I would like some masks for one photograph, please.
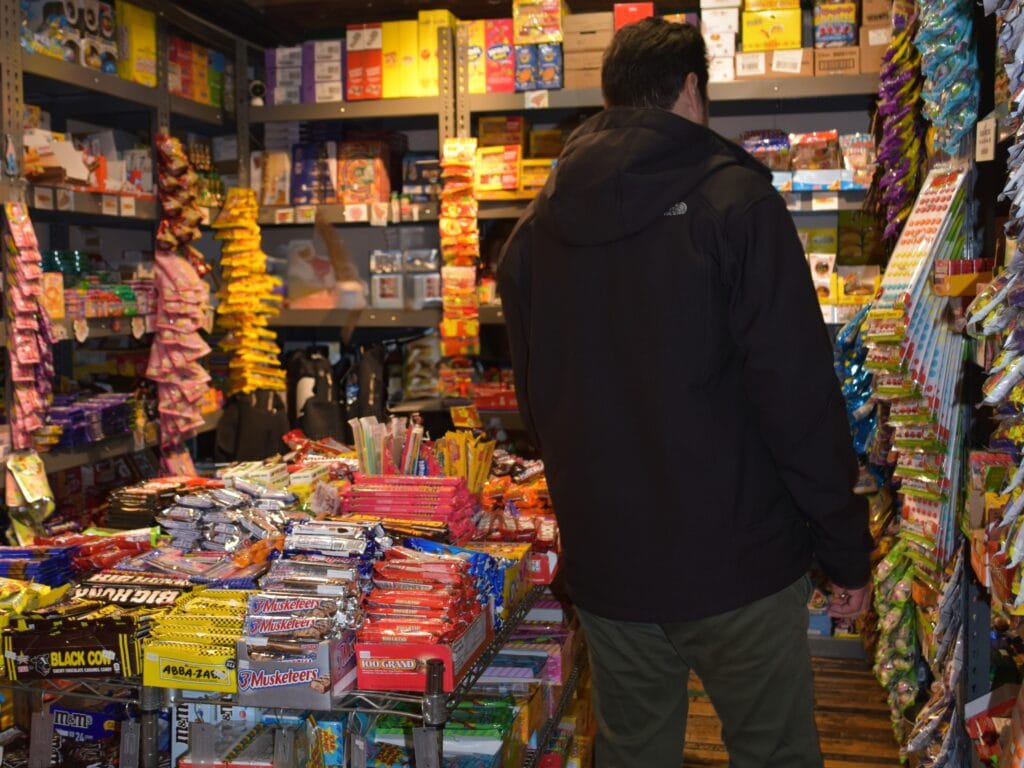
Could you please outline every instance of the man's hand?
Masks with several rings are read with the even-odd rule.
[[[870,583],[860,588],[854,589],[848,589],[832,583],[831,588],[831,598],[829,610],[829,615],[834,618],[845,619],[855,619],[860,617],[867,609],[870,604],[872,593],[872,587]]]

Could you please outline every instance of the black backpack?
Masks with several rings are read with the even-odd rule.
[[[286,408],[281,393],[262,390],[249,394],[237,394],[226,403],[216,433],[214,456],[216,462],[243,461],[258,461],[285,452],[283,437],[290,429]]]
[[[326,348],[312,347],[306,350],[295,351],[289,358],[287,369],[288,417],[293,427],[302,430],[306,436],[312,439],[334,438],[343,441],[345,437],[345,412],[343,403],[338,399],[333,368],[330,363]]]

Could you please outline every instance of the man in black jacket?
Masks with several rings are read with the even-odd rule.
[[[732,768],[818,768],[822,765],[813,715],[813,685],[807,637],[808,569],[814,556],[835,584],[833,615],[857,616],[869,602],[869,539],[866,504],[852,494],[857,468],[827,335],[794,224],[765,167],[707,128],[707,52],[697,29],[650,18],[618,32],[603,61],[602,86],[607,108],[573,133],[548,183],[512,232],[498,274],[523,418],[542,454],[562,535],[566,578],[589,642],[599,722],[597,768],[678,768],[684,746],[689,671],[699,674],[720,717]]]

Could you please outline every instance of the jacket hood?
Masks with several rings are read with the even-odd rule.
[[[618,241],[644,229],[712,175],[731,165],[743,165],[769,178],[771,173],[747,152],[708,129],[665,110],[617,107],[607,109],[582,124],[570,137],[549,184],[537,198],[535,210],[539,222],[568,245],[596,245]]]

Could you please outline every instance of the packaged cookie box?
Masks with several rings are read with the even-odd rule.
[[[323,640],[304,646],[305,652],[285,655],[267,651],[267,638],[241,638],[237,643],[238,704],[242,706],[265,706],[271,700],[275,707],[327,711],[337,704],[343,694],[355,687],[356,678],[355,657],[352,634],[346,633],[346,637]]]

